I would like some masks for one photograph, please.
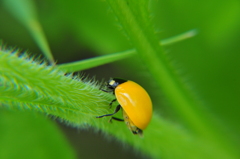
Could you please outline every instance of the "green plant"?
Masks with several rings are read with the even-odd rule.
[[[152,157],[157,158],[237,158],[239,154],[237,149],[233,142],[227,138],[221,126],[213,119],[215,116],[205,110],[202,109],[203,105],[193,92],[189,90],[188,85],[182,81],[182,77],[178,74],[161,45],[159,43],[159,37],[157,37],[149,11],[149,1],[142,0],[136,1],[107,0],[109,6],[132,44],[134,48],[125,51],[67,64],[53,65],[54,60],[47,43],[39,22],[36,17],[36,12],[31,1],[26,0],[18,1],[19,4],[9,0],[6,0],[5,3],[20,21],[26,26],[37,43],[46,56],[51,65],[28,56],[27,53],[20,54],[19,50],[10,49],[2,45],[0,52],[0,91],[1,95],[0,98],[2,109],[19,110],[23,110],[34,113],[39,112],[45,114],[52,115],[69,124],[76,127],[81,127],[90,126],[107,134],[115,137],[120,141],[131,145],[137,150]],[[80,76],[73,76],[71,72],[79,71],[130,57],[139,57],[147,67],[153,79],[164,94],[170,105],[172,110],[176,113],[179,124],[175,124],[161,116],[155,111],[151,123],[144,133],[144,139],[132,135],[126,128],[124,124],[109,124],[107,117],[100,120],[95,118],[96,116],[112,112],[114,108],[109,109],[108,103],[114,98],[113,95],[103,92],[99,90],[100,85],[94,80]],[[195,31],[191,31],[182,35],[160,42],[165,45],[171,44],[180,37],[184,39],[189,37],[190,32],[192,37]],[[68,155],[72,157],[75,155]]]

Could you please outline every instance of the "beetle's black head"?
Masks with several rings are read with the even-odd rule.
[[[113,90],[119,85],[127,81],[127,80],[119,78],[113,78],[109,80],[107,86],[109,89],[113,89]]]

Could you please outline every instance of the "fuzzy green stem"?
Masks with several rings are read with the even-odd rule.
[[[53,115],[63,121],[75,126],[83,128],[90,125],[96,129],[100,129],[103,133],[111,134],[124,143],[128,143],[136,149],[155,158],[186,158],[186,153],[182,153],[182,151],[191,151],[187,157],[188,158],[214,158],[223,159],[229,156],[223,151],[220,155],[210,141],[200,139],[195,137],[190,133],[179,127],[159,117],[154,113],[151,123],[144,132],[144,138],[139,138],[138,136],[134,136],[127,128],[125,124],[121,122],[114,122],[111,124],[108,122],[109,118],[95,118],[97,116],[114,112],[113,111],[115,106],[111,109],[109,109],[109,103],[114,98],[112,94],[109,94],[99,90],[99,85],[96,85],[96,82],[83,81],[75,77],[63,75],[66,74],[51,66],[37,63],[23,55],[19,58],[16,54],[10,54],[10,51],[0,51],[0,107],[7,108],[12,110],[16,109],[21,111],[28,110],[34,112],[40,112],[47,114]]]

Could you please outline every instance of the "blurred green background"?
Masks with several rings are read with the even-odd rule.
[[[239,43],[240,39],[240,1],[236,0],[188,1],[190,0],[176,1],[163,0],[157,1],[153,0],[151,6],[152,16],[159,39],[167,38],[192,29],[197,29],[199,34],[195,37],[164,48],[177,72],[181,76],[183,80],[196,95],[201,102],[205,105],[202,109],[211,113],[222,128],[228,138],[233,141],[236,145],[240,146],[240,129],[239,125],[240,117],[240,84],[239,80],[240,76],[240,47]],[[70,62],[105,54],[126,50],[132,48],[123,30],[116,20],[105,1],[99,0],[75,0],[71,1],[45,0],[35,0],[39,19],[42,25],[54,56],[58,64]],[[24,137],[25,132],[30,132],[34,135],[38,136],[38,132],[47,129],[48,125],[42,124],[50,122],[54,129],[58,129],[62,130],[64,138],[60,135],[59,140],[66,138],[66,142],[69,141],[73,151],[77,151],[77,158],[88,158],[145,158],[126,145],[120,144],[112,138],[102,136],[97,133],[91,128],[80,130],[55,121],[51,122],[42,117],[37,114],[33,115],[17,113],[1,110],[1,132],[5,131],[0,138],[0,145],[6,147],[1,151],[6,153],[5,157],[12,152],[15,144],[21,145],[27,149],[33,140],[30,139],[24,142],[18,137]],[[155,84],[147,70],[140,62],[140,59],[131,58],[84,71],[84,74],[99,80],[107,80],[111,77],[120,77],[136,81],[148,90],[153,100],[155,111],[156,112],[172,121],[177,122],[177,118],[168,103],[164,96]],[[41,55],[41,52],[27,31],[4,7],[0,1],[0,38],[9,46],[15,46],[24,50],[28,50],[31,55]],[[34,138],[36,142],[34,149],[41,149],[42,138]],[[50,154],[59,154],[55,152],[46,152],[46,157],[48,153]],[[49,135],[53,142],[58,141]],[[42,122],[40,128],[38,122]],[[54,134],[55,130],[48,134]],[[18,129],[20,125],[22,129]],[[60,155],[59,157],[66,158]]]

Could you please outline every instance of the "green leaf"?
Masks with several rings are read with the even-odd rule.
[[[124,52],[115,53],[98,57],[88,59],[75,62],[68,63],[64,64],[57,65],[59,69],[65,72],[73,72],[80,71],[86,69],[92,68],[98,66],[112,62],[126,58],[135,55],[133,54],[137,52],[133,49],[132,50],[122,51]]]
[[[42,29],[42,27],[38,20],[37,15],[36,7],[35,6],[34,1],[30,0],[16,0],[18,1],[12,0],[4,0],[5,7],[23,24],[30,33],[33,38],[36,42],[38,46],[49,61],[53,64],[54,64],[54,59],[52,55],[51,51],[46,38]]]
[[[197,35],[197,30],[195,29],[191,29],[193,30],[190,30],[186,32],[180,34],[166,39],[161,40],[160,45],[164,45],[163,46],[167,45],[171,45],[177,43],[175,42],[179,42],[187,39],[190,38],[195,37],[193,36]]]
[[[41,115],[37,113],[17,111],[18,112],[8,110],[0,109],[0,125],[1,129],[0,134],[0,158],[8,159],[25,158],[25,159],[29,158],[40,159],[52,158],[67,159],[65,158],[71,159],[76,158],[71,146],[69,144],[64,136],[59,130],[57,126],[52,122]]]
[[[95,67],[112,62],[126,58],[132,56],[136,53],[136,51],[135,49],[131,49],[131,50],[124,51],[107,55],[93,58],[88,59],[74,62],[63,64],[57,65],[59,69],[65,72],[74,72],[83,70]],[[170,38],[165,39],[160,42],[160,44],[165,45],[169,45],[192,37],[196,35],[196,30],[191,30],[186,32],[175,36]]]

